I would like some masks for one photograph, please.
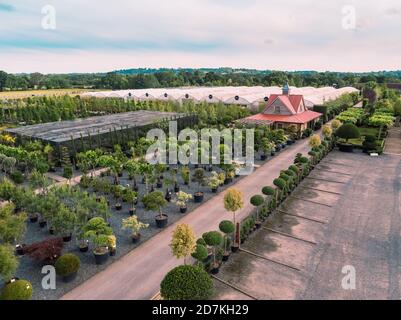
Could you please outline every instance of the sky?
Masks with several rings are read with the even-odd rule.
[[[223,67],[248,68],[291,71],[296,70],[341,71],[359,72],[401,69],[401,1],[397,0],[181,0],[67,0],[0,0],[0,69],[10,73],[33,72],[49,73],[100,72],[141,67],[154,68],[165,67],[178,68]]]

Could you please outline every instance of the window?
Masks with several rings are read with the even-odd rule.
[[[275,106],[274,109],[274,113],[276,114],[280,114],[280,107],[279,106]]]

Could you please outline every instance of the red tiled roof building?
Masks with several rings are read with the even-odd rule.
[[[239,120],[241,123],[250,124],[262,124],[269,125],[276,129],[285,128],[291,125],[297,126],[299,133],[307,128],[313,128],[315,124],[320,118],[322,114],[307,109],[302,95],[291,95],[289,87],[287,83],[283,88],[282,94],[273,94],[270,96],[266,106],[262,113],[258,114]]]

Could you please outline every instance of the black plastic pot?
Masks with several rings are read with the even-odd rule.
[[[174,192],[177,193],[181,190],[180,189],[177,183],[174,185]]]
[[[276,152],[274,151],[272,151],[271,154],[271,156],[275,156]]]
[[[194,194],[194,202],[197,203],[201,203],[203,201],[204,197],[204,196],[203,192],[198,192]]]
[[[213,265],[210,272],[211,272],[211,274],[215,275],[219,273],[219,267],[221,267],[217,264],[215,265]]]
[[[118,174],[118,177],[122,177],[123,175],[122,171],[121,173],[120,171]]]
[[[31,223],[36,223],[38,220],[38,215],[31,215],[30,214],[29,219]]]
[[[229,260],[230,254],[231,253],[227,252],[223,254],[222,261],[227,262]]]
[[[132,235],[132,242],[134,243],[138,243],[140,240],[141,236],[139,233],[135,235]]]
[[[71,282],[76,279],[77,273],[76,271],[75,273],[69,274],[71,275],[64,276],[63,275],[62,280],[64,283],[68,283]]]
[[[342,152],[352,153],[354,148],[355,147],[351,144],[338,144],[339,150]]]
[[[171,201],[172,197],[171,193],[167,188],[165,196],[165,201],[166,199],[169,203]]]
[[[17,255],[21,255],[20,256],[24,255],[24,247],[27,245],[23,244],[20,244],[16,246],[16,251]]]
[[[260,221],[256,221],[255,224],[256,229],[258,229],[262,226],[262,222]]]
[[[111,248],[113,249],[109,249],[109,255],[111,256],[115,256],[116,254],[116,248]]]
[[[187,212],[187,207],[180,207],[180,213],[184,214],[185,213]]]
[[[231,251],[234,253],[238,252],[239,250],[239,245],[237,244],[233,244],[231,247]]]
[[[70,242],[72,238],[72,235],[70,234],[62,237],[63,238],[63,242]]]
[[[134,184],[134,186],[132,188],[133,191],[137,192],[139,190],[139,186],[138,188],[137,184]]]
[[[46,226],[47,222],[46,220],[40,220],[39,222],[39,226],[40,228],[44,228]]]
[[[224,184],[227,185],[231,183],[232,183],[233,179],[230,177],[229,177],[224,180]]]
[[[54,229],[55,228],[51,227],[49,229],[49,234],[54,235]]]
[[[136,210],[131,208],[129,210],[129,215],[132,216],[134,215]]]
[[[96,264],[99,265],[103,264],[108,260],[109,254],[108,250],[104,250],[104,252],[99,253],[94,251],[94,255]]]
[[[262,154],[260,158],[261,158],[261,161],[265,161],[267,158],[268,157],[264,154]]]
[[[80,245],[79,247],[79,251],[82,252],[87,252],[89,248],[89,245],[87,244],[85,245]]]
[[[163,187],[163,183],[160,181],[159,180],[156,184],[157,189],[158,188],[162,188]]]
[[[115,209],[118,211],[122,210],[122,205],[119,203],[118,202],[115,206]]]
[[[219,188],[212,188],[211,191],[213,193],[217,193],[218,189]]]
[[[161,216],[159,215],[155,217],[156,224],[158,228],[165,228],[167,226],[168,220],[168,216],[166,214],[162,214]]]

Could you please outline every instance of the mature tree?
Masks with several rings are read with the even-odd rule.
[[[236,224],[235,213],[244,206],[243,196],[242,192],[234,188],[231,188],[225,193],[224,198],[224,206],[226,210],[232,212],[233,214],[233,222],[235,226]]]

